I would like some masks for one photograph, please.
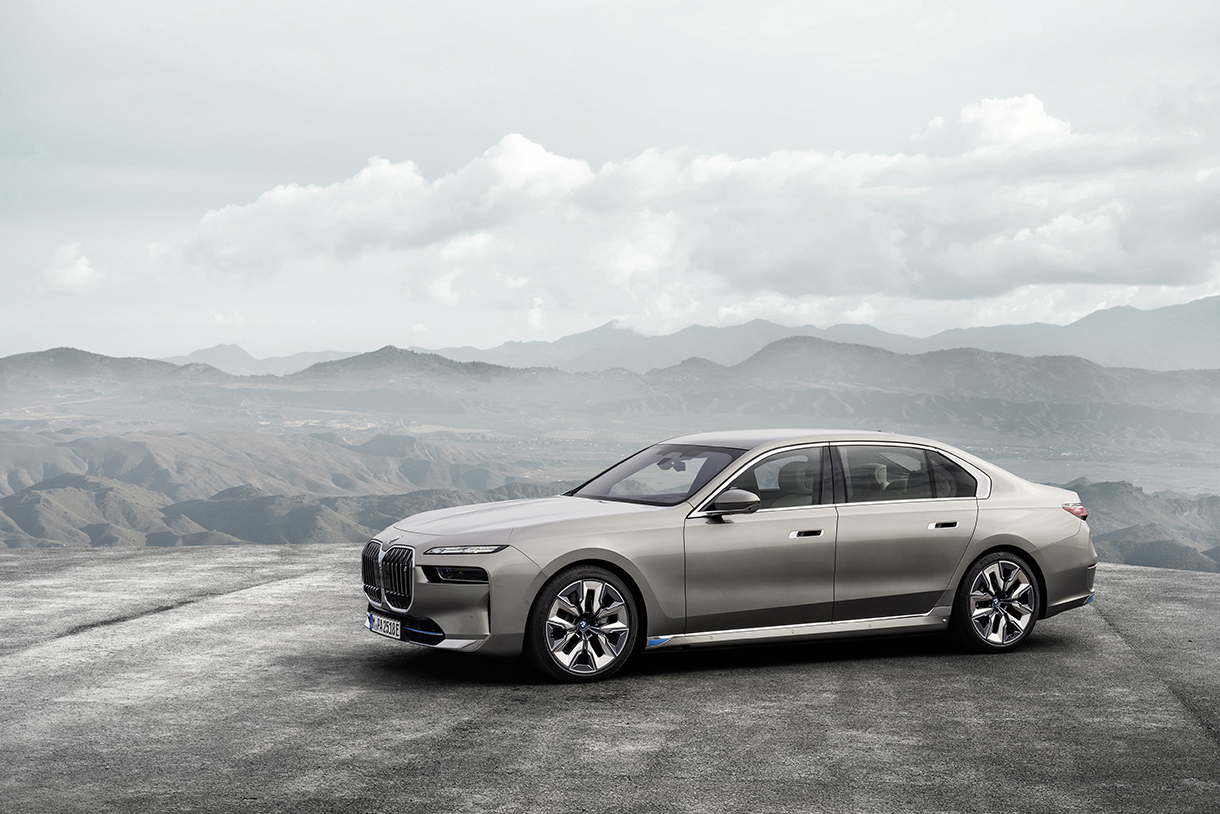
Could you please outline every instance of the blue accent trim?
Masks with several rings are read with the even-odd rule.
[[[662,645],[670,640],[673,637],[656,637],[652,638],[649,638],[647,642],[647,647],[656,647]]]
[[[1096,595],[1090,595],[1087,600],[1085,604],[1089,604],[1093,603],[1095,596]]]

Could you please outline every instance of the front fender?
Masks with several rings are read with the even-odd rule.
[[[681,629],[685,622],[685,577],[684,552],[678,551],[676,555],[656,557],[636,555],[642,564],[614,550],[595,547],[585,547],[564,552],[542,566],[541,572],[528,588],[529,601],[524,603],[526,619],[530,608],[546,581],[564,569],[577,564],[589,564],[607,566],[625,576],[636,590],[638,596],[643,602],[647,628],[644,635],[652,635],[659,632],[670,633]],[[663,592],[664,596],[658,596],[658,590]],[[521,624],[524,631],[525,617]]]

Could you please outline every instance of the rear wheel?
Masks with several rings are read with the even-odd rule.
[[[546,675],[563,682],[587,682],[606,678],[621,669],[635,648],[639,618],[633,594],[619,577],[606,569],[595,566],[576,566],[561,572],[546,583],[536,599],[529,618],[526,635],[526,651],[533,665]]]
[[[957,592],[951,628],[957,640],[966,647],[977,652],[1004,652],[1015,648],[1025,641],[1034,629],[1040,604],[1038,585],[1032,568],[1023,557],[1009,552],[997,552],[981,558],[967,570]]]

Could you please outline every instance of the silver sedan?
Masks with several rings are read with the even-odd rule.
[[[562,496],[458,507],[416,514],[387,528],[365,546],[361,560],[369,631],[433,648],[511,655],[524,652],[541,672],[561,681],[594,681],[614,674],[635,652],[694,646],[947,630],[967,649],[984,652],[1009,651],[1029,638],[1037,620],[1092,602],[1096,557],[1084,509],[1074,492],[1028,482],[963,451],[927,439],[883,433],[801,430],[762,430],[690,434],[648,447]]]

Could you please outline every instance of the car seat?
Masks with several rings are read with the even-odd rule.
[[[794,461],[783,465],[777,474],[778,485],[784,495],[773,502],[770,507],[808,506],[813,504],[813,490],[820,480],[820,468],[809,462]]]

